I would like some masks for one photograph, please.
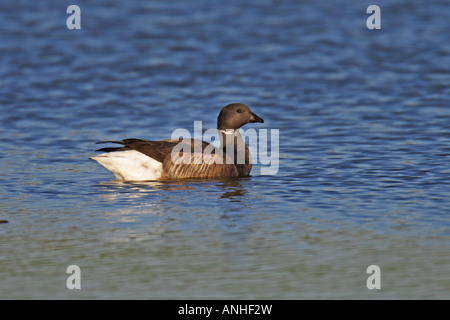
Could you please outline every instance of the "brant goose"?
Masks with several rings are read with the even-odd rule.
[[[137,139],[127,139],[120,141],[102,141],[97,143],[116,143],[124,146],[119,147],[97,149],[105,153],[89,158],[96,161],[109,170],[120,180],[139,181],[190,178],[219,178],[243,176],[248,176],[252,167],[250,152],[239,132],[239,128],[248,123],[259,122],[263,124],[264,120],[251,111],[248,106],[240,103],[233,103],[222,108],[217,119],[217,127],[220,139],[220,147],[216,148],[211,144],[200,140],[188,139],[152,141]]]

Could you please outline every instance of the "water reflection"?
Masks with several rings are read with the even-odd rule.
[[[224,192],[223,193],[220,197],[222,199],[230,199],[230,201],[235,202],[239,202],[241,201],[240,197],[244,196],[246,193],[243,187],[241,179],[226,179],[221,182],[220,187]],[[245,180],[249,178],[243,178]]]
[[[243,243],[245,239],[237,238],[235,233],[248,234],[246,226],[250,222],[246,219],[244,210],[249,209],[244,200],[247,194],[246,185],[252,178],[234,178],[232,179],[191,179],[167,181],[127,182],[115,180],[98,184],[99,196],[109,210],[103,214],[105,218],[109,223],[111,228],[104,236],[109,241],[115,242],[132,241],[152,241],[153,245],[162,244],[161,240],[155,244],[156,239],[162,240],[165,235],[195,230],[209,230],[214,229],[220,243],[230,243],[230,247],[235,246],[236,239]],[[207,207],[212,201],[221,199],[229,201],[230,205]],[[116,210],[111,210],[109,203],[114,203]],[[204,208],[199,208],[198,203],[205,203]]]
[[[182,191],[195,190],[204,188],[204,190],[215,188],[219,194],[219,199],[229,199],[233,202],[238,202],[240,201],[239,197],[243,197],[246,193],[243,187],[243,183],[251,178],[228,178],[226,179],[191,179],[160,181],[137,181],[139,182],[114,180],[107,182],[102,182],[97,185],[100,192],[100,197],[107,199],[113,200],[126,197],[135,199],[143,197],[153,192],[165,192],[166,196],[175,191]]]

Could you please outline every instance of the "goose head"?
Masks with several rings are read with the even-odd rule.
[[[219,114],[217,121],[217,129],[222,130],[232,129],[234,130],[238,129],[244,125],[248,123],[252,123],[257,122],[264,123],[264,120],[251,111],[249,107],[244,104],[238,103],[232,103],[222,108]]]

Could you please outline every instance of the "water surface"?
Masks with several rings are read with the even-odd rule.
[[[81,2],[82,30],[66,29],[68,1],[7,1],[0,4],[0,145],[0,200],[0,278],[0,299],[426,299],[450,299],[449,258],[450,214],[450,95],[448,2],[377,1],[382,11],[382,30],[367,30],[365,9],[372,3],[353,0],[340,4],[323,1],[308,2],[296,1],[129,1],[122,3],[107,0]],[[167,139],[175,128],[193,129],[194,121],[203,121],[204,129],[214,127],[219,109],[230,102],[244,102],[266,121],[248,127],[280,130],[280,167],[277,175],[261,175],[261,164],[255,164],[251,177],[238,179],[130,183],[113,181],[113,175],[91,160],[98,140],[117,140],[125,138]],[[82,271],[82,290],[66,289],[66,267],[76,263]],[[381,267],[381,290],[367,290],[367,266],[375,264]]]

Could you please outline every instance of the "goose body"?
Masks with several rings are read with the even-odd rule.
[[[120,141],[105,141],[111,143],[122,144],[120,147],[104,148],[97,150],[105,152],[91,158],[99,163],[114,174],[117,179],[135,181],[193,178],[220,178],[244,176],[248,176],[252,167],[251,155],[239,132],[239,128],[247,123],[264,121],[243,104],[235,103],[225,106],[219,113],[217,124],[221,143],[218,148],[211,144],[200,140],[189,139],[152,141],[139,139],[127,139]]]

